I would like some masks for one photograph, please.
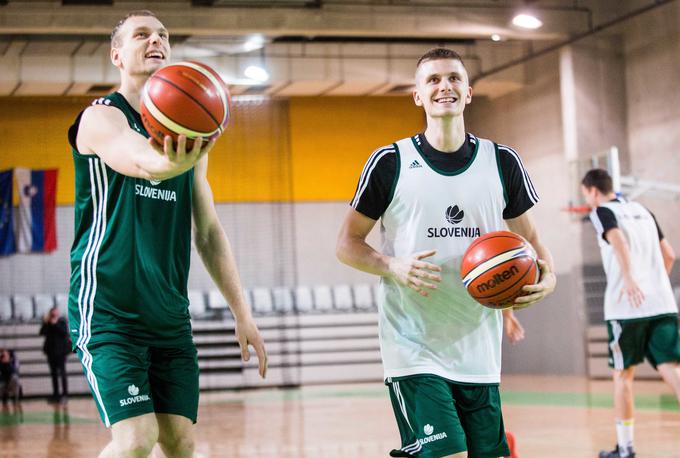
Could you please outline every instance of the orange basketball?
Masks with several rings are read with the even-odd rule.
[[[150,136],[162,146],[165,135],[170,135],[176,145],[178,134],[187,135],[187,152],[192,147],[194,139],[200,137],[208,140],[216,138],[223,132],[229,120],[231,99],[226,85],[217,73],[207,65],[196,62],[181,62],[163,67],[153,74],[147,81],[143,89],[140,110],[143,123]]]
[[[534,284],[538,281],[539,273],[536,254],[532,246],[521,236],[507,231],[496,231],[484,235],[478,238],[469,246],[464,255],[461,266],[461,278],[470,295],[481,304],[488,307],[498,309],[509,307],[516,297],[522,295],[522,286]]]

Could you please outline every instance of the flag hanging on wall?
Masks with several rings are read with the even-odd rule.
[[[16,251],[13,222],[13,170],[0,171],[0,256],[14,254]]]
[[[17,226],[17,248],[19,252],[50,252],[56,250],[56,194],[57,170],[33,170],[21,168],[16,168],[15,173],[19,198],[19,212]]]

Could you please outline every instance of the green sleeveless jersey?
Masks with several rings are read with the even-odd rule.
[[[140,342],[161,345],[191,338],[191,330],[187,294],[187,282],[190,263],[193,169],[177,177],[159,182],[125,176],[108,167],[98,155],[85,155],[77,152],[76,137],[82,112],[68,131],[75,168],[75,234],[71,252],[71,269],[69,303],[69,321],[74,347],[82,348],[89,343],[135,339]],[[113,107],[123,112],[131,129],[148,138],[138,112],[132,108],[122,95],[116,92],[92,102]]]

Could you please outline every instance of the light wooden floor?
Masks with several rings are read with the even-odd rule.
[[[305,457],[386,457],[389,450],[398,445],[398,436],[385,387],[379,384],[315,386],[301,389],[211,393],[202,395],[196,432],[197,456],[246,458],[267,457]],[[610,448],[615,442],[610,382],[591,382],[577,378],[549,377],[515,377],[505,376],[502,386],[506,426],[517,437],[518,451],[522,458],[562,458],[594,457],[601,448]],[[24,401],[22,414],[11,409],[0,412],[0,457],[93,457],[109,441],[109,434],[99,421],[93,402],[89,399],[74,399],[64,408],[54,408],[41,401]],[[636,447],[640,458],[680,457],[680,410],[675,399],[661,382],[638,382],[636,386],[639,409],[636,416]]]

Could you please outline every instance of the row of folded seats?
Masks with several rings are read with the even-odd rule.
[[[245,298],[251,305],[255,315],[272,315],[364,311],[376,310],[377,284],[362,284],[346,285],[329,285],[286,287],[258,287],[244,290]],[[67,315],[68,295],[63,293],[53,295],[49,294],[23,295],[0,295],[0,322],[28,322],[41,320],[51,307],[57,306],[63,315]],[[195,319],[206,319],[221,318],[229,314],[228,303],[217,289],[206,292],[198,290],[189,290],[188,294],[190,315]]]
[[[354,285],[339,285],[331,286],[327,285],[287,287],[276,287],[272,288],[260,287],[244,290],[245,298],[252,306],[254,315],[274,315],[339,312],[366,311],[376,310],[377,284],[356,284]],[[199,291],[190,291],[188,295],[190,303],[189,309],[193,318],[198,319],[215,316],[224,313],[229,313],[228,303],[219,291],[213,290],[205,294]]]

